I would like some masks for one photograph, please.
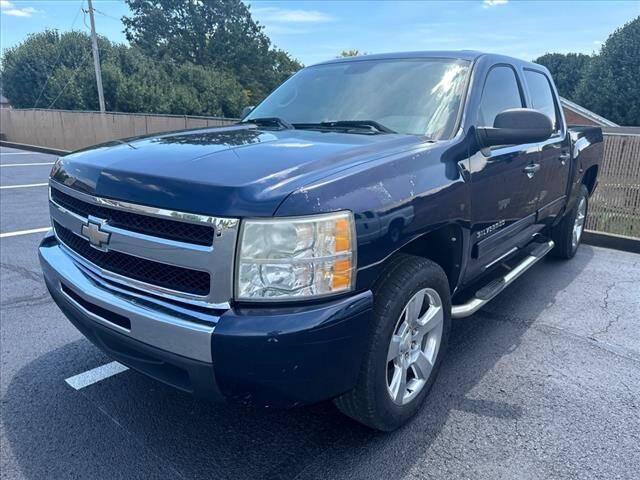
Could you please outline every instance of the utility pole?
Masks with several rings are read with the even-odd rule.
[[[92,4],[92,0],[88,0],[88,8],[90,20],[92,43],[92,47],[98,94],[101,113],[105,113],[105,106],[103,89],[100,62],[94,18],[94,10]]]

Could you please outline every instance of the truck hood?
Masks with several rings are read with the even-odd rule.
[[[243,125],[224,128],[192,130],[112,142],[73,153],[62,158],[52,173],[53,179],[73,188],[98,196],[174,210],[220,216],[271,216],[285,197],[297,188],[354,165],[414,148],[425,143],[426,139],[414,136],[391,134],[371,135],[295,130],[271,131]]]

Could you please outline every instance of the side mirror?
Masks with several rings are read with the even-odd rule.
[[[544,141],[551,137],[553,130],[553,126],[550,118],[537,110],[522,108],[504,110],[496,116],[493,127],[477,127],[477,131],[478,139],[482,148],[500,145],[513,145],[538,142]]]
[[[251,111],[256,107],[254,106],[247,106],[242,109],[240,117],[241,120],[248,116]]]

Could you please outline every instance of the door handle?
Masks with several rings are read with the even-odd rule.
[[[570,153],[566,152],[567,153],[562,153],[559,157],[560,161],[562,165],[565,165],[567,161],[571,159]]]
[[[528,178],[533,178],[536,172],[540,171],[540,165],[535,163],[533,164],[527,165],[523,170],[526,174]]]

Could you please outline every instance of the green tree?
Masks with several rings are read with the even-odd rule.
[[[51,29],[40,33],[29,35],[24,42],[6,51],[3,56],[1,74],[4,93],[11,101],[13,105],[20,108],[47,107],[55,100],[55,106],[68,105],[71,92],[77,92],[77,84],[81,71],[85,68],[91,68],[91,45],[89,36],[83,33],[74,31],[61,34]],[[99,38],[99,48],[106,61],[110,57],[112,45],[107,39]]]
[[[112,43],[103,38],[99,38],[106,108],[111,111],[210,115],[235,117],[249,101],[245,88],[230,73],[185,62],[179,64],[157,61],[143,54],[139,49]],[[94,68],[92,63],[90,38],[87,34],[79,32],[58,33],[53,30],[29,36],[23,43],[7,51],[3,57],[1,76],[4,93],[17,108],[48,107],[68,109],[98,110],[98,104]]]
[[[639,16],[611,34],[604,44],[598,56],[593,60],[579,84],[576,91],[576,101],[587,108],[619,124],[626,125],[640,125],[640,18]]]
[[[133,15],[123,18],[127,39],[149,56],[168,63],[181,64],[186,62],[233,74],[249,92],[253,103],[257,102],[289,76],[300,68],[300,64],[283,51],[272,47],[271,43],[260,25],[252,19],[249,8],[239,0],[125,0]]]
[[[357,49],[351,49],[347,50],[344,50],[339,54],[337,58],[341,58],[352,57],[356,56],[367,55],[367,53],[365,52],[361,52]]]
[[[579,83],[585,74],[588,67],[592,59],[590,55],[571,53],[566,54],[554,53],[548,53],[534,60],[534,62],[545,66],[552,74],[560,95],[572,101],[576,101],[576,90]]]

